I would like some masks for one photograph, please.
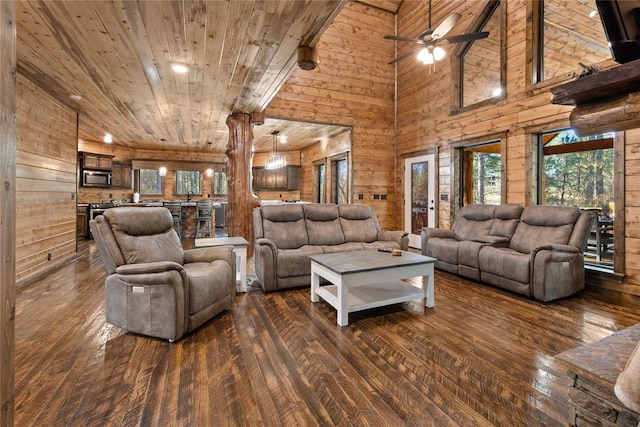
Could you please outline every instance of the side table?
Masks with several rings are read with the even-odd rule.
[[[234,251],[236,255],[236,278],[238,286],[238,292],[247,292],[247,285],[246,281],[247,271],[247,251],[248,241],[242,237],[217,237],[215,238],[199,238],[195,239],[195,247],[208,247],[230,245],[234,247]]]

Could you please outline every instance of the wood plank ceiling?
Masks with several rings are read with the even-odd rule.
[[[17,5],[17,54],[18,70],[61,102],[79,113],[79,138],[88,141],[101,141],[105,133],[113,134],[114,145],[137,149],[159,149],[219,153],[225,151],[228,138],[226,119],[233,112],[256,112],[264,110],[295,68],[298,46],[313,45],[347,0],[206,1],[202,0],[158,1],[18,1]],[[178,74],[170,69],[173,61],[189,65],[188,74]],[[256,147],[256,151],[271,150],[271,138],[269,134],[262,147]]]

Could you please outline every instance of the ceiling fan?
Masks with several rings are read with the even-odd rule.
[[[431,14],[432,10],[431,5],[431,0],[429,0],[428,28],[421,32],[416,39],[412,38],[385,34],[384,38],[390,40],[413,43],[423,46],[418,56],[419,60],[426,64],[433,64],[434,59],[436,61],[443,59],[445,54],[444,50],[436,45],[443,42],[452,43],[459,43],[477,40],[488,37],[489,32],[477,32],[446,37],[445,36],[456,24],[462,16],[458,13],[452,13],[433,30],[431,26]],[[413,49],[408,51],[388,63],[393,64],[414,53]]]

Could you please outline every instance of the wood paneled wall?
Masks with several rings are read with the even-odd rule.
[[[266,110],[266,117],[350,126],[353,130],[353,195],[364,194],[364,200],[354,198],[354,203],[363,203],[373,206],[382,227],[388,229],[395,228],[400,217],[396,195],[394,136],[394,67],[387,64],[394,56],[394,44],[383,39],[384,34],[394,34],[394,14],[354,2],[349,2],[320,39],[316,47],[319,64],[314,71],[296,70]],[[388,200],[373,200],[373,194],[388,194]]]
[[[15,266],[16,174],[16,26],[15,1],[1,1],[0,6],[0,184],[0,344],[0,427],[10,427],[14,425],[15,396],[14,380],[15,376],[15,272]]]
[[[454,72],[445,64],[432,74],[428,74],[422,65],[410,58],[401,61],[398,67],[398,104],[397,139],[398,165],[406,157],[427,151],[437,151],[439,162],[438,191],[450,193],[449,202],[438,202],[439,226],[449,228],[454,219],[455,205],[454,197],[456,168],[455,148],[470,142],[486,140],[499,133],[506,136],[502,139],[506,176],[504,190],[508,203],[531,204],[534,193],[533,171],[535,160],[532,154],[535,133],[569,126],[569,117],[572,107],[551,104],[549,88],[569,80],[569,76],[534,85],[526,80],[531,74],[529,69],[531,38],[527,33],[527,14],[531,12],[531,3],[524,0],[511,0],[504,2],[506,9],[507,45],[506,49],[507,69],[506,97],[491,104],[455,115],[450,114],[453,103],[452,82],[450,77]],[[625,279],[622,285],[607,285],[640,296],[640,231],[640,194],[634,189],[640,188],[640,168],[636,165],[640,156],[640,131],[626,131],[624,179],[626,188],[624,212],[626,217],[625,230]],[[469,26],[487,2],[433,1],[433,22],[438,23],[454,10],[464,15],[458,26]],[[427,2],[403,2],[398,14],[398,34],[417,34],[423,28]],[[403,174],[399,171],[396,178],[401,182]],[[581,72],[576,60],[575,71]],[[449,46],[447,51],[450,56],[453,51]],[[609,61],[603,66],[612,66]]]
[[[71,259],[76,254],[76,168],[77,146],[77,117],[75,113],[55,100],[26,78],[19,75],[17,87],[16,216],[16,282],[23,281]]]
[[[331,164],[331,158],[346,153],[351,153],[352,149],[351,132],[343,132],[324,143],[316,144],[306,149],[301,151],[302,176],[301,199],[308,201],[314,201],[315,181],[314,165],[323,161],[325,165],[325,179],[326,183],[325,187],[326,201],[329,202],[331,193],[330,186],[332,173]],[[354,195],[354,200],[357,200],[357,195]]]

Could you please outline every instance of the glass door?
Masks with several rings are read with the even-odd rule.
[[[409,234],[409,247],[421,249],[421,231],[423,227],[431,227],[435,226],[435,200],[436,196],[435,185],[435,154],[405,159],[404,176],[405,189],[404,190],[405,197],[404,202],[404,219],[405,229]]]

